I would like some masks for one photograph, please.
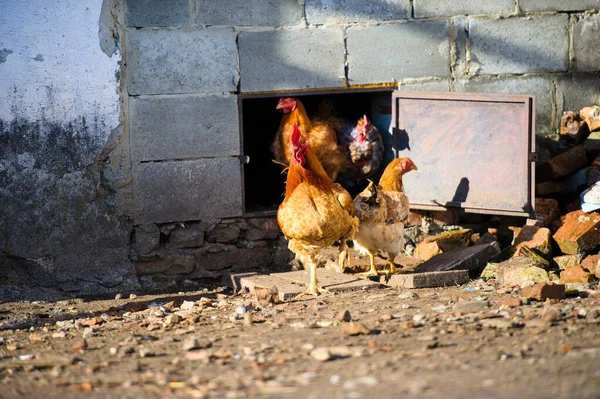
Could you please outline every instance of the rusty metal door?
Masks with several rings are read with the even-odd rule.
[[[420,169],[405,176],[404,185],[413,209],[433,210],[459,206],[469,212],[522,216],[531,216],[534,211],[534,177],[533,152],[535,148],[534,125],[534,98],[528,95],[417,92],[395,91],[392,100],[394,148],[397,157],[409,156]]]

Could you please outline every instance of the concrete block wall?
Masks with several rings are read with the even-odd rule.
[[[240,163],[237,157],[241,154],[237,96],[242,93],[287,91],[396,83],[400,89],[473,92],[534,94],[536,101],[536,134],[555,139],[561,112],[598,101],[600,62],[597,48],[600,1],[585,0],[568,2],[533,0],[436,1],[432,0],[282,0],[276,3],[257,0],[235,0],[217,3],[209,0],[180,0],[169,2],[168,9],[160,0],[124,0],[125,67],[128,122],[133,163],[134,219],[138,240],[132,241],[133,257],[138,273],[151,278],[154,269],[169,274],[167,263],[186,265],[173,270],[188,270],[188,276],[213,275],[227,266],[212,265],[217,259],[237,257],[230,246],[255,248],[247,253],[267,263],[278,252],[276,235],[248,241],[248,225],[242,218]],[[202,240],[193,248],[182,249],[168,226],[182,222],[199,224],[201,236],[215,234],[212,228],[226,232],[218,241]],[[152,250],[139,250],[145,241],[139,241],[150,224],[163,237]],[[211,228],[204,226],[207,220],[214,220]]]

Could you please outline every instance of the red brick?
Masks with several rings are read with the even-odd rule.
[[[565,297],[565,287],[563,284],[543,283],[539,283],[523,288],[522,294],[524,297],[540,301],[544,301],[547,299],[561,299]]]
[[[499,306],[504,307],[512,308],[521,306],[522,302],[520,298],[508,297],[503,297],[499,300],[498,304]]]
[[[542,228],[535,226],[523,226],[516,237],[513,245],[514,245],[517,257],[520,249],[520,248],[525,247],[536,250],[540,254],[547,256],[551,254],[551,231],[547,228]]]
[[[563,221],[563,224],[553,237],[556,242],[564,254],[576,254],[582,252],[587,252],[595,248],[600,242],[600,214],[596,213],[585,213],[581,210],[568,213]]]
[[[467,247],[469,244],[472,233],[472,229],[460,229],[433,236],[426,237],[422,242],[417,245],[415,256],[423,260],[427,260],[438,254]]]
[[[433,220],[436,224],[443,225],[456,225],[459,221],[459,217],[457,212],[453,210],[447,210],[443,211],[435,211],[431,212],[431,216]]]
[[[546,198],[535,198],[535,207],[537,226],[550,228],[553,222],[560,217],[561,213],[559,209],[558,202],[557,200]]]
[[[560,282],[564,284],[571,283],[583,283],[588,284],[594,282],[594,276],[590,273],[585,270],[580,266],[574,266],[576,267],[571,267],[561,271],[560,276]]]
[[[598,255],[590,255],[585,258],[584,259],[581,264],[581,267],[586,270],[593,274],[598,278],[600,278],[600,254],[596,254]]]
[[[566,176],[573,172],[578,170],[588,165],[587,155],[585,147],[583,145],[579,145],[547,161],[536,166],[536,181],[539,183],[546,182],[557,178]]]

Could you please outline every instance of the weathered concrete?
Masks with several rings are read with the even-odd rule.
[[[194,161],[162,162],[152,162],[139,164],[134,169],[135,186],[138,199],[142,208],[142,214],[134,219],[136,224],[151,223],[160,223],[176,221],[222,218],[241,215],[241,174],[239,158],[233,157],[213,158]]]
[[[414,10],[415,18],[436,17],[463,15],[492,14],[503,13],[510,13],[514,11],[516,3],[512,0],[485,0],[476,2],[465,0],[442,1],[430,0],[414,0]]]
[[[404,0],[371,1],[353,0],[305,0],[306,19],[309,24],[320,24],[350,22],[379,21],[397,20],[402,19],[409,18],[411,13],[410,0]]]
[[[600,9],[600,0],[571,0],[567,1],[557,0],[520,0],[520,7],[522,11],[545,11],[549,10],[566,11],[574,11],[583,10]]]
[[[196,6],[196,20],[198,24],[235,26],[256,25],[278,26],[287,25],[296,25],[301,22],[303,14],[303,9],[299,1],[295,0],[279,0],[276,2],[268,2],[261,0],[230,0],[216,4],[213,0],[195,0]]]
[[[238,39],[240,56],[241,88],[242,92],[330,87],[344,86],[344,40],[342,28],[327,28],[325,29],[281,30],[257,32],[241,32]]]
[[[451,270],[447,271],[438,271],[414,273],[393,274],[388,276],[384,275],[373,278],[380,283],[389,286],[413,289],[439,287],[443,287],[468,283],[470,279],[468,270]]]
[[[237,54],[234,31],[228,28],[207,28],[205,29],[156,30],[127,29],[127,60],[128,64],[127,87],[129,95],[154,94],[172,94],[204,92],[226,92],[235,90],[239,77],[237,66]]]
[[[436,77],[450,77],[449,61],[450,57],[449,32],[449,25],[447,21],[426,21],[377,26],[354,26],[347,29],[348,66],[349,65],[348,77],[350,84],[360,84],[399,81],[408,78],[416,78],[429,76]]]
[[[454,82],[454,91],[464,92],[499,93],[524,94],[533,94],[535,97],[536,121],[536,134],[544,136],[548,136],[553,135],[555,130],[552,123],[553,106],[552,97],[552,79],[549,77],[535,76],[523,76],[519,77],[508,77],[485,79],[487,78],[459,79]]]
[[[110,292],[119,286],[129,290],[137,285],[133,268],[128,259],[128,244],[131,227],[127,218],[119,216],[115,209],[112,196],[98,197],[99,178],[98,161],[103,162],[103,150],[112,133],[118,137],[119,113],[118,74],[120,57],[115,54],[103,33],[112,31],[112,27],[98,24],[112,23],[101,0],[79,3],[64,0],[54,1],[51,8],[45,1],[24,2],[8,0],[2,2],[0,13],[0,223],[0,270],[12,270],[15,279],[4,279],[4,284],[27,284],[38,287],[52,287],[81,294]]]
[[[139,161],[180,159],[206,157],[216,157],[240,154],[237,97],[230,95],[206,95],[200,96],[133,98],[129,101],[130,117],[130,132],[133,159]]]
[[[470,21],[469,26],[471,60],[469,68],[477,67],[477,74],[494,74],[511,73],[516,74],[536,72],[554,72],[567,70],[569,45],[568,24],[568,15],[553,15],[536,18],[512,18],[497,20],[484,20],[474,19]]]
[[[600,104],[600,78],[597,73],[589,75],[578,75],[561,77],[557,81],[556,97],[557,117],[556,123],[558,124],[560,117],[564,111],[571,110],[577,111],[591,104]]]
[[[573,30],[573,67],[575,71],[586,72],[597,71],[600,67],[600,54],[597,50],[600,46],[600,16],[599,14],[585,16],[574,25]],[[598,6],[600,9],[600,1]]]
[[[171,26],[185,26],[191,23],[188,0],[169,0],[167,8],[162,0],[125,0],[124,3],[126,27],[145,27],[154,26],[158,27]]]

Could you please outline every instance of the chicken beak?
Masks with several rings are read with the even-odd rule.
[[[413,164],[411,168],[411,170],[418,170],[417,166],[414,164]]]
[[[280,103],[278,103],[276,107],[276,111],[277,110],[283,109],[283,105]]]

